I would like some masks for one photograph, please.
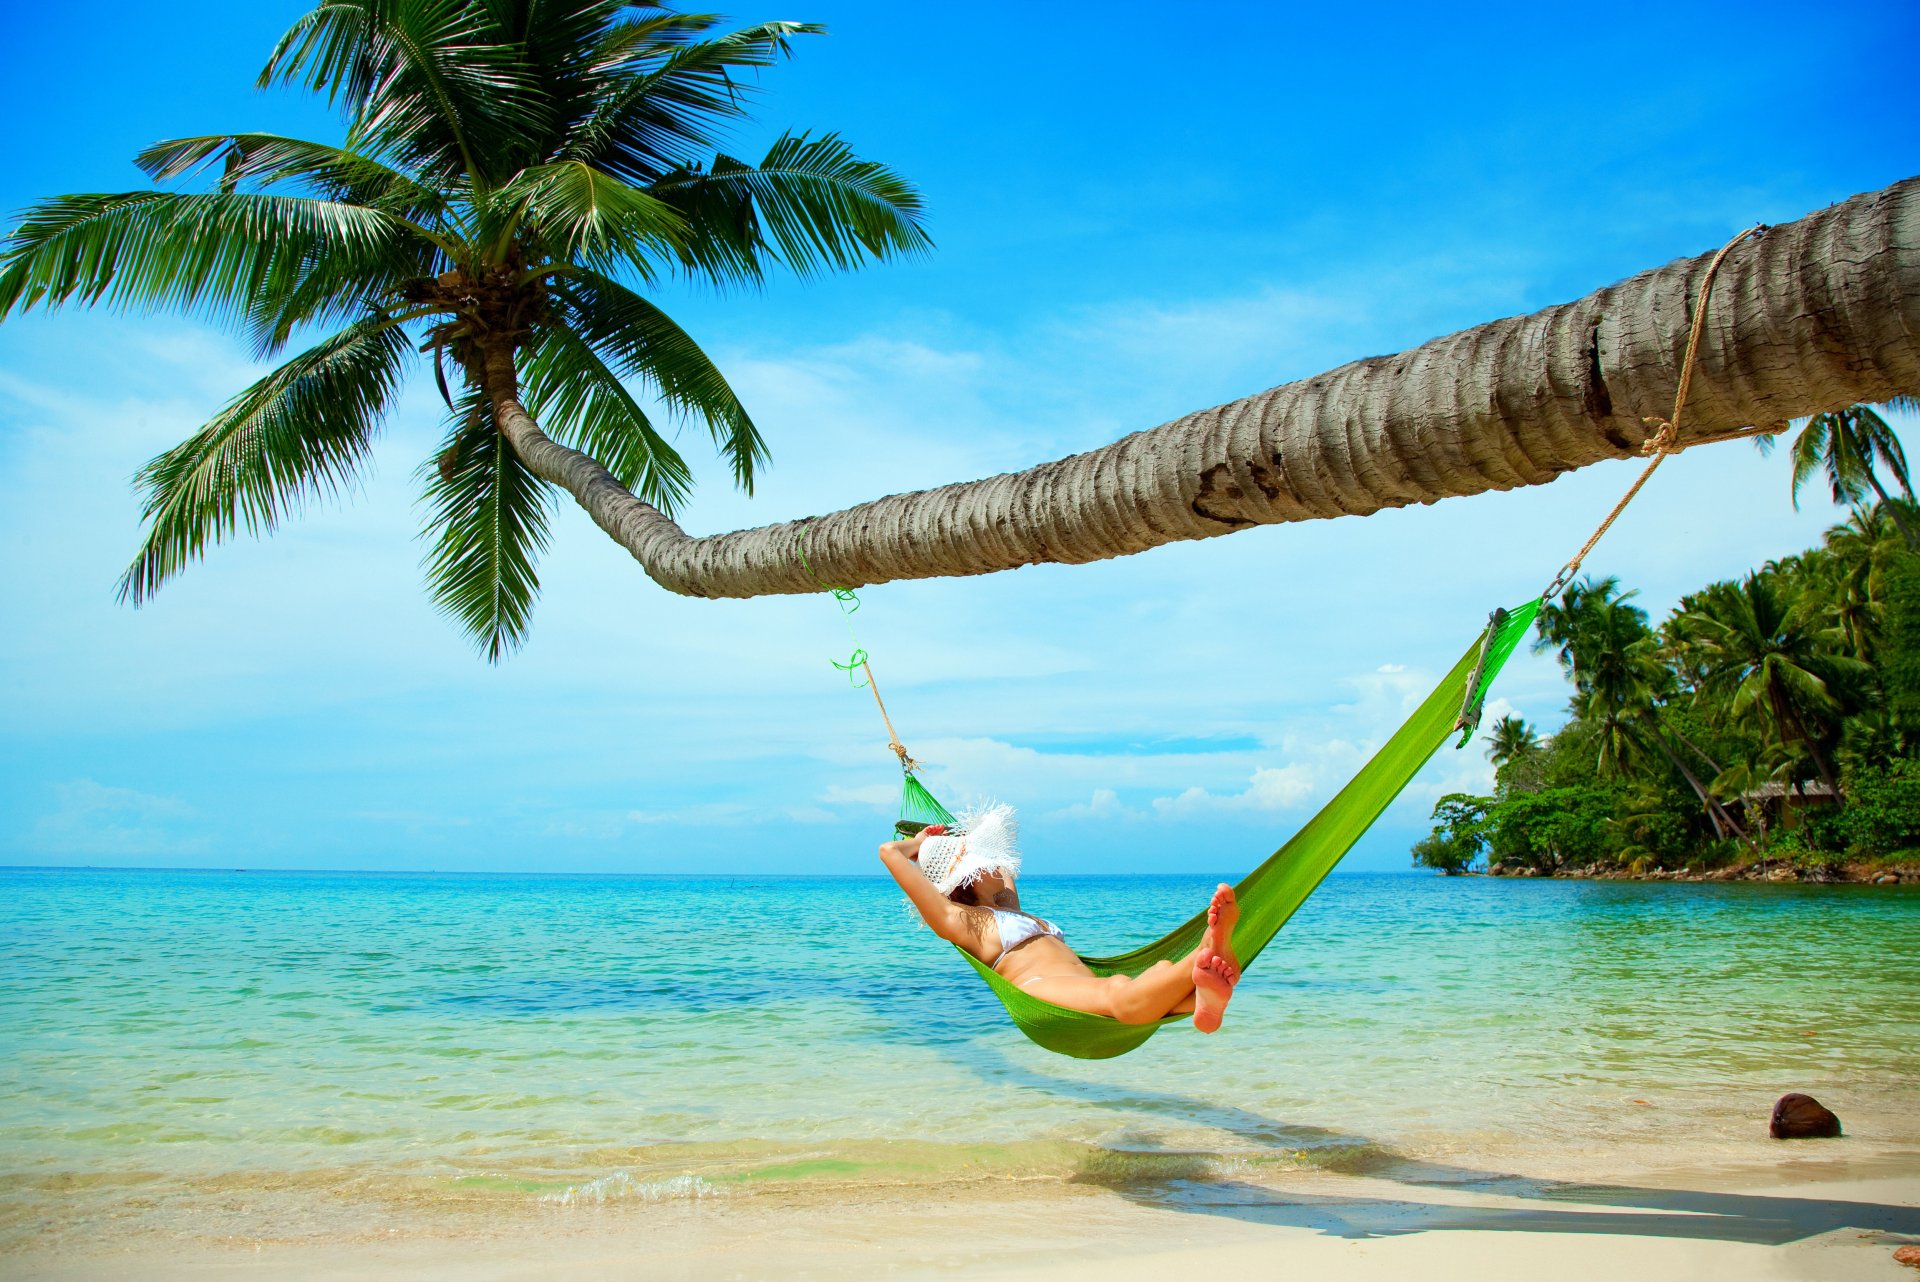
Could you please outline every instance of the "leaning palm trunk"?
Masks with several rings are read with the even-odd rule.
[[[1730,832],[1752,848],[1753,843],[1744,830],[1666,740],[1666,730],[1659,724],[1657,714],[1649,713],[1647,717],[1649,739],[1671,767],[1679,772],[1700,801],[1718,837],[1723,839]]]
[[[656,582],[678,594],[741,598],[915,578],[985,574],[1039,562],[1085,563],[1266,524],[1343,516],[1546,482],[1577,467],[1634,454],[1652,431],[1644,418],[1670,412],[1705,256],[1645,272],[1579,300],[1436,339],[1406,353],[1368,359],[1134,434],[1100,449],[996,477],[879,499],[819,518],[697,538],[627,491],[594,460],[547,437],[505,388],[496,360],[490,389],[500,427],[533,472],[565,488]],[[1687,445],[1841,406],[1920,391],[1920,179],[1911,179],[1780,226],[1730,252],[1717,274],[1684,427]]]
[[[1821,750],[1814,734],[1804,718],[1794,709],[1788,696],[1776,687],[1770,687],[1769,698],[1773,705],[1775,721],[1780,728],[1782,743],[1785,744],[1797,739],[1807,751],[1831,797],[1836,801],[1843,800],[1838,778],[1826,756]],[[1800,790],[1804,804],[1805,792],[1796,778],[1795,787]]]

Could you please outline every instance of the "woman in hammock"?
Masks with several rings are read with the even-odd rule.
[[[1096,976],[1066,943],[1058,927],[1021,910],[1015,882],[1020,862],[1015,848],[1012,810],[996,805],[962,821],[963,834],[949,834],[942,825],[931,825],[912,838],[881,844],[879,856],[933,932],[972,955],[1021,990],[1059,1006],[1135,1024],[1148,1024],[1170,1015],[1192,1013],[1194,1025],[1207,1034],[1217,1029],[1240,972],[1230,938],[1239,914],[1232,887],[1221,883],[1209,903],[1207,928],[1198,947],[1178,962],[1161,960],[1137,976]]]

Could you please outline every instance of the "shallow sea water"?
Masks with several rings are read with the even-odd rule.
[[[1408,1160],[1469,1180],[1546,1167],[1571,1175],[1667,1162],[1736,1160],[1754,1149],[1776,1095],[1806,1089],[1842,1114],[1853,1156],[1912,1151],[1920,1129],[1920,888],[1480,880],[1361,874],[1332,877],[1249,974],[1218,1036],[1172,1028],[1123,1059],[1087,1064],[1050,1055],[1022,1039],[979,980],[911,918],[890,883],[877,880],[114,871],[3,869],[0,885],[0,1243],[193,1194],[202,1210],[235,1190],[455,1199],[556,1203],[698,1199],[760,1188],[1020,1177],[1124,1182],[1278,1163],[1357,1172]],[[1205,903],[1210,877],[1030,878],[1024,897],[1086,952],[1116,951],[1163,932]]]

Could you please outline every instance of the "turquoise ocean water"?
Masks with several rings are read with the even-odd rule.
[[[1920,1129],[1920,896],[1913,887],[1633,884],[1352,875],[1332,877],[1249,975],[1217,1037],[1174,1028],[1124,1060],[1085,1064],[1048,1055],[1018,1036],[977,978],[910,916],[890,882],[871,880],[48,870],[0,870],[0,1230],[16,1234],[234,1188],[362,1188],[387,1199],[480,1196],[527,1200],[700,1196],[771,1183],[1060,1175],[1154,1161],[1301,1162],[1350,1170],[1409,1157],[1472,1171],[1734,1158],[1753,1150],[1777,1094],[1808,1089],[1842,1113],[1855,1152],[1912,1150]],[[1159,933],[1203,905],[1211,877],[1030,878],[1023,895],[1085,952],[1116,951]]]

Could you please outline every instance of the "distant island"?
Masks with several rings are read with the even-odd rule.
[[[1434,807],[1435,829],[1413,849],[1413,864],[1451,874],[1710,880],[1920,882],[1920,516],[1910,498],[1883,497],[1825,533],[1822,545],[1688,595],[1657,629],[1614,577],[1577,582],[1538,616],[1536,650],[1555,650],[1573,687],[1569,720],[1549,737],[1511,715],[1491,726],[1489,754],[1497,769],[1494,795],[1447,794]]]

